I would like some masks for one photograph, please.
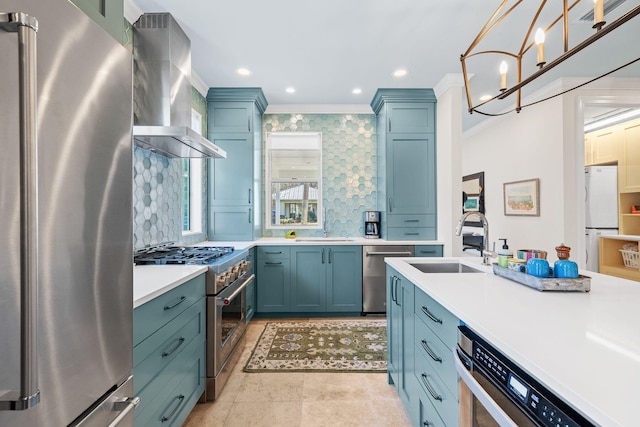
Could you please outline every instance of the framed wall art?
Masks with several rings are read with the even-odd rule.
[[[539,193],[539,178],[505,183],[503,184],[504,200],[504,214],[507,216],[540,216]]]

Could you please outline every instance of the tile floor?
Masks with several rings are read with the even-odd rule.
[[[332,426],[402,427],[411,425],[393,386],[387,385],[387,373],[244,373],[243,368],[250,355],[255,344],[269,319],[254,319],[249,325],[241,356],[219,399],[214,402],[197,404],[185,423],[183,427],[239,427],[243,426],[260,427],[311,427]],[[310,319],[299,319],[306,322]]]

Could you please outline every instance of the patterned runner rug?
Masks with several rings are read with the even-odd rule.
[[[253,351],[244,369],[247,372],[273,372],[277,371],[298,372],[386,372],[386,320],[334,320],[330,321],[286,322],[271,322],[267,324]]]

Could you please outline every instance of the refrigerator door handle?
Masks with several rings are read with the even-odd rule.
[[[130,412],[139,406],[140,402],[140,397],[131,397],[118,402],[114,403],[114,410],[118,410],[121,411],[117,417],[110,423],[108,427],[117,427],[124,418],[127,417]]]
[[[38,266],[37,250],[38,246],[38,215],[37,130],[37,75],[36,52],[36,35],[38,28],[37,18],[21,12],[0,13],[0,30],[18,33],[19,75],[18,91],[19,95],[20,163],[20,278],[20,390],[6,392],[0,399],[0,410],[25,410],[38,404],[40,400],[40,392],[38,388],[37,355],[37,318]]]

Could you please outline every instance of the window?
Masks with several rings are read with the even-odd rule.
[[[267,228],[321,228],[322,198],[321,184],[322,180],[322,163],[321,159],[322,147],[322,134],[317,132],[301,132],[277,133],[267,133],[266,150],[266,194],[267,216],[266,220]]]
[[[198,234],[202,232],[202,160],[197,158],[185,159],[181,159],[181,172],[182,220],[182,235]],[[202,116],[196,111],[192,109],[192,130],[200,131],[202,127]]]

